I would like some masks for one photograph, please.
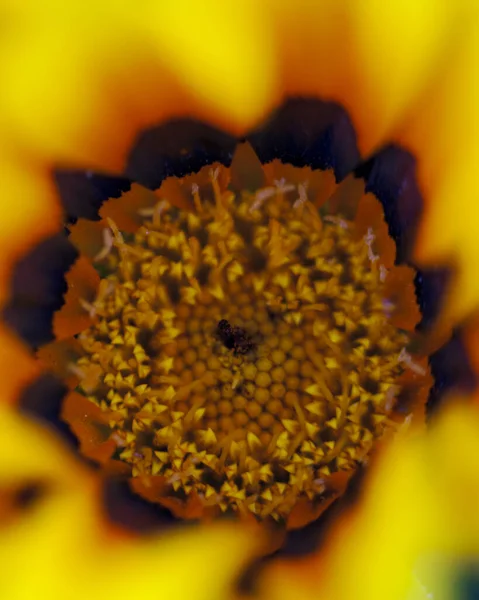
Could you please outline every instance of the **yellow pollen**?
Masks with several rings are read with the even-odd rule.
[[[419,373],[421,369],[406,351],[408,335],[391,324],[383,305],[386,270],[379,268],[373,229],[364,236],[355,235],[355,224],[341,215],[322,216],[308,196],[306,183],[296,186],[280,180],[252,195],[223,189],[218,169],[211,171],[208,185],[190,184],[189,192],[194,213],[177,209],[164,200],[151,209],[141,209],[142,224],[133,236],[122,233],[110,218],[104,237],[105,247],[94,259],[107,270],[95,302],[83,304],[95,323],[77,337],[84,353],[71,370],[79,375],[79,390],[107,413],[118,458],[131,466],[132,476],[162,476],[168,495],[184,501],[193,493],[206,506],[285,522],[299,499],[320,503],[327,497],[330,477],[338,472],[351,472],[365,459],[375,440],[397,424],[390,417],[399,390],[398,379],[408,368]]]

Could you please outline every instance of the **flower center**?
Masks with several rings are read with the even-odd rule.
[[[204,507],[285,521],[301,499],[320,506],[331,495],[337,473],[351,474],[367,456],[376,440],[405,420],[394,412],[402,375],[408,367],[421,376],[422,369],[405,350],[411,336],[391,323],[385,289],[388,273],[376,252],[374,230],[361,233],[354,222],[341,214],[329,215],[308,198],[307,187],[279,181],[254,193],[229,189],[217,170],[211,171],[208,185],[192,184],[192,210],[179,210],[163,198],[153,208],[141,211],[143,221],[133,236],[124,235],[110,218],[105,247],[96,259],[104,275],[95,301],[89,308],[95,323],[78,336],[83,352],[76,365],[82,394],[106,412],[119,459],[130,465],[133,477],[156,477],[163,483],[162,494],[186,503],[194,497]]]

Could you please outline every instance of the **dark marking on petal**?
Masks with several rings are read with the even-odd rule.
[[[67,290],[65,275],[77,258],[78,252],[63,233],[59,233],[42,241],[37,245],[25,256],[18,261],[14,268],[11,286],[11,298],[3,312],[3,320],[28,344],[34,349],[53,340],[52,320],[54,312],[63,305],[63,296]]]
[[[132,491],[127,481],[109,478],[103,483],[102,498],[102,506],[105,510],[107,519],[116,525],[137,534],[153,534],[174,526],[188,526],[185,522],[177,519],[165,508],[147,501]]]
[[[470,363],[467,350],[461,336],[460,330],[455,330],[450,340],[442,347],[437,351],[431,355],[429,360],[432,374],[434,378],[434,384],[431,390],[426,408],[428,417],[432,418],[441,407],[447,394],[452,391],[460,393],[471,393],[476,387],[478,383],[476,375]]]
[[[433,268],[429,269],[422,269],[417,272],[414,282],[416,291],[417,300],[422,316],[421,322],[417,326],[417,330],[422,331],[431,327],[439,315],[443,305],[444,295],[450,280],[451,272],[449,268]]]
[[[23,518],[28,518],[27,514],[35,510],[38,506],[52,490],[51,482],[46,478],[42,478],[38,476],[27,476],[19,474],[17,478],[3,482],[0,488],[0,495],[2,499],[2,510],[0,514],[0,527],[10,526],[19,522]]]
[[[142,132],[137,139],[127,161],[126,176],[150,189],[155,189],[159,188],[163,180],[171,176],[182,177],[189,174],[197,172],[203,167],[217,161],[229,167],[237,142],[234,137],[208,124],[188,119],[180,119],[170,121]]]
[[[22,413],[39,420],[60,435],[75,452],[79,449],[79,444],[77,439],[68,426],[61,418],[61,413],[63,401],[68,391],[67,387],[58,377],[48,373],[39,377],[29,384],[23,391],[20,396],[19,403],[19,408]]]
[[[53,172],[53,178],[58,190],[66,215],[67,222],[72,223],[79,218],[84,218],[92,220],[100,220],[99,211],[103,203],[110,198],[117,198],[130,189],[131,183],[128,178],[95,173],[90,171],[58,169]]]
[[[417,229],[423,210],[423,200],[420,193],[416,177],[416,159],[412,154],[397,146],[391,145],[384,148],[357,169],[356,174],[364,178],[366,182],[366,192],[371,192],[379,199],[383,206],[390,234],[396,243],[397,252],[396,257],[396,263],[408,262],[415,241]]]
[[[246,136],[263,164],[278,158],[283,162],[299,167],[309,166],[314,169],[333,169],[337,180],[342,180],[356,167],[360,159],[354,128],[350,119],[346,112],[340,105],[330,102],[326,102],[313,98],[293,98],[288,100],[263,124]]]
[[[16,507],[22,511],[27,511],[32,509],[46,494],[48,490],[48,485],[41,481],[37,481],[29,480],[31,481],[24,482],[21,487],[17,488],[14,495],[15,497],[14,502]]]

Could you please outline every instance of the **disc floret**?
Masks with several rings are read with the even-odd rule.
[[[193,184],[190,210],[178,210],[163,197],[154,208],[141,213],[143,221],[130,240],[109,220],[104,249],[96,258],[107,271],[95,301],[86,307],[94,319],[92,327],[78,335],[83,354],[74,367],[81,372],[80,391],[107,414],[112,437],[117,445],[117,458],[131,466],[132,477],[157,476],[164,482],[164,495],[186,502],[193,496],[205,506],[284,521],[301,498],[319,505],[330,494],[330,483],[337,472],[351,473],[368,455],[375,440],[398,425],[392,414],[399,391],[398,378],[415,363],[406,350],[410,336],[392,324],[384,307],[385,268],[376,252],[374,231],[359,236],[354,221],[340,214],[323,216],[307,195],[307,184],[294,185],[281,180],[254,193],[234,192],[219,183],[218,171],[211,171],[209,189]]]

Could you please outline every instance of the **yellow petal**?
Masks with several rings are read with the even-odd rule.
[[[176,115],[189,115],[244,127],[263,114],[270,97],[275,75],[274,56],[268,33],[253,0],[232,4],[226,11],[224,4],[214,0],[199,4],[187,0],[171,3],[117,3],[114,7],[107,1],[72,2],[67,5],[53,0],[43,2],[33,1],[11,5],[1,14],[6,24],[0,45],[0,61],[3,93],[0,102],[0,123],[6,135],[17,143],[26,144],[54,164],[68,160],[103,169],[121,169],[130,146],[140,129]]]
[[[477,3],[470,2],[471,14],[464,18],[463,27],[455,32],[457,42],[420,105],[416,106],[409,123],[396,137],[418,156],[418,173],[422,191],[426,200],[426,210],[420,231],[416,255],[418,262],[428,265],[439,262],[455,262],[458,267],[458,277],[452,286],[447,308],[448,316],[456,321],[471,311],[479,303],[479,281],[477,274],[479,267],[479,207],[477,201],[477,166],[479,162],[479,120],[477,114],[477,107],[479,103],[479,12]]]
[[[226,597],[240,569],[255,544],[249,531],[226,525],[202,529],[191,528],[159,537],[134,539],[127,538],[106,527],[98,507],[93,478],[79,467],[59,442],[40,429],[0,406],[0,489],[10,486],[17,487],[24,482],[42,482],[46,484],[44,496],[23,512],[19,511],[11,521],[0,523],[0,559],[2,566],[1,597],[27,600],[33,597],[61,600],[103,599],[107,597],[129,600],[134,596],[152,600],[161,597],[180,600],[187,598],[203,600],[221,599]]]
[[[82,478],[86,476],[79,464],[65,447],[51,434],[30,421],[21,417],[10,408],[0,403],[0,487],[9,486],[18,481],[60,481],[65,489],[70,487],[72,483],[80,487]]]
[[[269,0],[268,6],[275,21],[283,77],[282,86],[288,94],[314,94],[323,99],[340,102],[349,112],[357,131],[360,148],[364,154],[370,152],[374,146],[384,142],[394,125],[407,114],[413,102],[418,98],[449,47],[452,32],[458,32],[459,12],[455,3],[439,2],[432,0],[394,0],[388,3],[377,0],[351,0],[341,3],[330,0],[303,0],[293,3]]]
[[[264,114],[266,108],[270,108],[276,81],[276,57],[273,46],[273,38],[267,17],[255,0],[230,1],[208,0],[199,3],[194,0],[180,0],[173,3],[153,3],[150,21],[152,37],[174,66],[176,71],[198,100],[213,103],[227,118],[225,124],[230,130],[232,124],[251,125],[255,119]]]
[[[363,111],[368,117],[368,121],[360,126],[368,127],[365,135],[371,145],[383,141],[397,122],[409,112],[446,56],[455,40],[461,15],[457,3],[441,2],[434,0],[396,0],[386,3],[379,0],[352,0],[354,8],[351,12],[351,27],[352,43],[356,50],[358,75],[361,80]]]
[[[4,597],[26,600],[35,596],[55,600],[88,598],[92,600],[108,597],[128,600],[137,596],[152,600],[161,597],[180,600],[187,598],[202,600],[221,599],[226,597],[242,563],[249,545],[244,532],[237,532],[230,527],[217,527],[189,530],[177,535],[169,534],[149,542],[127,542],[113,539],[105,540],[93,534],[84,498],[77,496],[51,500],[22,522],[3,534],[0,543],[0,555],[4,571],[2,590]]]

